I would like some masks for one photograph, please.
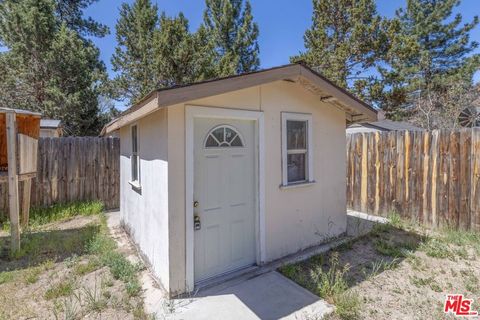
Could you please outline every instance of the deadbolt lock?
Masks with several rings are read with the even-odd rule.
[[[199,206],[199,202],[198,201],[194,201],[193,205],[195,208]]]
[[[196,231],[201,229],[201,225],[200,218],[198,215],[195,215],[194,218],[194,230]]]

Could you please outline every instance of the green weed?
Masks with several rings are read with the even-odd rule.
[[[397,267],[400,261],[396,258],[391,261],[379,260],[381,261],[375,261],[371,262],[370,271],[369,273],[365,272],[365,274],[366,278],[370,278],[376,276],[382,272],[387,270],[391,270]]]
[[[35,267],[27,270],[25,274],[25,282],[28,284],[32,284],[37,282],[42,271],[41,270],[39,267]]]
[[[81,229],[73,231],[68,230],[62,231],[34,232],[26,233],[22,236],[21,249],[14,252],[10,252],[10,259],[19,259],[26,256],[32,259],[45,254],[55,256],[78,254],[84,253],[86,244],[99,232],[99,227],[95,225],[89,225]]]
[[[359,295],[354,292],[348,292],[348,291],[341,294],[337,294],[334,299],[335,307],[335,312],[341,319],[345,320],[358,319],[359,317],[359,313],[361,305],[361,301]]]
[[[133,264],[129,261],[119,252],[115,251],[116,245],[113,239],[103,234],[100,234],[92,240],[88,245],[88,249],[90,253],[99,255],[101,264],[108,267],[114,279],[121,280],[125,283],[127,293],[131,296],[137,295],[140,291],[141,287],[138,281],[137,276],[138,271],[140,271],[141,267]]]
[[[46,224],[70,219],[76,216],[86,216],[97,215],[103,212],[104,206],[102,202],[98,201],[90,201],[86,202],[76,202],[65,204],[55,204],[51,206],[43,207],[35,207],[30,210],[28,230],[35,230]],[[2,231],[9,232],[10,230],[10,225],[9,221],[2,222]]]
[[[320,297],[327,299],[332,300],[335,295],[343,293],[347,290],[348,286],[345,276],[349,269],[349,265],[346,265],[340,268],[339,261],[339,256],[337,252],[332,252],[330,259],[329,268],[326,272],[322,270],[322,266],[317,266],[312,270],[310,275],[313,282],[316,288],[316,291]]]
[[[14,280],[16,277],[16,272],[14,271],[3,271],[5,272],[0,272],[0,285],[14,281]]]
[[[60,282],[53,285],[46,291],[44,296],[46,300],[56,299],[60,297],[70,296],[73,292],[74,288],[74,282],[70,280],[64,280]]]
[[[473,271],[471,270],[463,270],[459,273],[461,273],[465,287],[468,291],[473,293],[475,294],[480,293],[480,282]]]
[[[77,202],[66,204],[57,204],[47,207],[40,207],[32,208],[30,212],[30,216],[29,225],[33,228],[53,222],[65,220],[79,215],[84,216],[96,215],[103,212],[104,206],[102,202],[98,201],[91,201],[87,202]]]
[[[412,276],[414,277],[411,277],[410,282],[417,287],[422,287],[427,286],[432,290],[436,292],[442,292],[442,288],[439,285],[435,280],[434,276],[432,276],[425,278],[421,278],[416,276]]]
[[[299,271],[299,266],[294,264],[292,265],[286,265],[280,268],[280,272],[287,277],[293,280],[296,278]]]
[[[388,220],[391,225],[399,229],[403,229],[405,226],[404,222],[400,215],[396,212],[391,212],[387,217]]]
[[[392,242],[382,239],[378,239],[374,241],[374,246],[377,252],[383,255],[397,258],[400,257],[406,257],[410,255],[413,250],[415,250],[415,245],[407,242],[397,243]]]
[[[85,263],[78,263],[74,266],[74,270],[75,274],[81,276],[92,272],[98,269],[99,267],[99,263],[93,259],[92,259]]]
[[[79,300],[78,297],[73,296],[65,297],[62,301],[56,300],[54,303],[55,308],[53,309],[53,313],[56,320],[61,320],[59,319],[68,320],[75,320],[80,318],[80,307],[77,301]]]
[[[97,289],[97,283],[95,280],[95,286],[91,289],[87,287],[83,287],[83,292],[85,296],[85,299],[87,303],[88,309],[92,311],[99,312],[106,308],[107,306],[107,300],[103,299],[99,289],[98,291]]]
[[[446,259],[444,258],[454,259],[454,255],[449,248],[445,243],[436,238],[430,238],[421,243],[418,249],[425,252],[427,256],[433,257],[435,258]]]

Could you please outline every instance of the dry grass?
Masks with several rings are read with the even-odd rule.
[[[141,266],[132,264],[121,254],[117,251],[115,243],[108,234],[104,216],[93,211],[97,210],[97,206],[75,204],[75,208],[84,208],[89,214],[75,215],[71,208],[55,208],[55,212],[45,219],[46,225],[39,223],[43,219],[38,218],[34,229],[22,238],[22,250],[13,254],[8,252],[9,242],[8,237],[0,235],[0,319],[26,319],[30,318],[49,319],[151,319],[144,311],[138,275]],[[51,217],[58,217],[58,221]]]
[[[446,230],[435,232],[427,232],[413,224],[394,217],[391,223],[386,225],[378,225],[368,234],[330,252],[293,265],[286,266],[280,269],[283,274],[335,305],[336,313],[328,317],[332,319],[436,319],[445,318],[443,311],[443,303],[447,293],[462,293],[475,301],[474,308],[480,308],[480,235],[469,232]]]

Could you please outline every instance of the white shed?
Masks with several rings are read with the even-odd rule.
[[[346,232],[346,179],[345,136],[346,122],[376,121],[376,111],[372,108],[302,64],[292,64],[251,73],[154,91],[105,127],[102,134],[118,133],[121,140],[121,217],[124,225],[166,291],[172,296],[189,291],[216,277],[267,263],[316,245]]]

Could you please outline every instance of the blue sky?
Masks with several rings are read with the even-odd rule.
[[[259,39],[261,68],[266,68],[289,63],[289,57],[298,53],[304,49],[303,37],[304,31],[311,26],[312,0],[278,0],[274,1],[260,0],[251,0],[254,18],[259,25],[260,33]],[[109,26],[111,34],[101,39],[93,39],[101,51],[101,57],[107,66],[109,72],[112,77],[110,60],[116,44],[115,37],[115,24],[119,16],[119,8],[123,1],[113,0],[101,0],[88,8],[85,14]],[[203,20],[204,0],[154,0],[158,6],[160,11],[164,11],[169,15],[175,15],[181,12],[189,19],[191,31],[195,31]],[[461,13],[465,22],[470,22],[474,16],[480,14],[480,8],[478,0],[463,0],[460,6],[455,9],[454,13]],[[392,17],[398,7],[404,5],[406,1],[377,0],[378,11],[382,16]],[[471,32],[471,39],[480,42],[480,26]],[[123,102],[116,102],[116,108],[124,109]],[[475,82],[480,81],[480,71],[475,76]],[[133,0],[124,0],[128,3],[133,3]]]
[[[289,57],[304,49],[303,36],[305,31],[311,24],[312,5],[311,0],[278,0],[274,1],[260,0],[251,0],[254,18],[259,25],[260,33],[259,39],[261,67],[266,68],[288,63]],[[88,8],[86,14],[103,23],[107,24],[111,30],[111,34],[101,39],[94,40],[102,52],[102,58],[110,70],[110,59],[115,47],[115,23],[118,18],[119,7],[122,1],[114,0],[101,0]],[[204,0],[157,0],[156,2],[160,10],[164,10],[169,15],[174,15],[183,12],[190,22],[190,27],[193,32],[201,24],[204,7]],[[478,0],[463,0],[461,4],[455,11],[462,14],[464,21],[471,21],[474,15],[480,15],[480,6]],[[377,0],[378,13],[389,17],[393,16],[396,9],[406,1]],[[480,26],[472,31],[472,40],[480,41]],[[134,0],[127,0],[129,4]]]

